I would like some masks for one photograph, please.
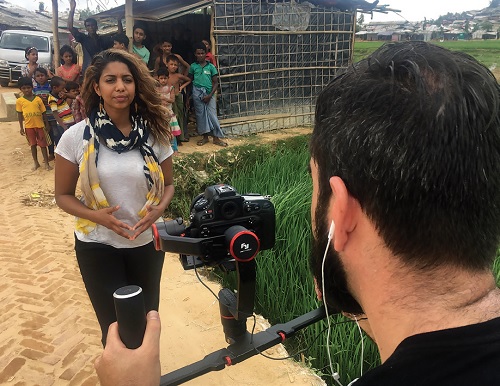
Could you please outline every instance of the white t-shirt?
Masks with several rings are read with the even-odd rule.
[[[149,187],[144,172],[144,160],[138,148],[120,154],[109,149],[101,143],[99,148],[97,168],[100,184],[110,206],[120,205],[120,209],[113,213],[116,218],[132,227],[140,220],[138,213],[145,203]],[[142,246],[152,241],[152,233],[147,230],[133,240],[126,239],[105,227],[97,224],[96,228],[88,234],[74,231],[77,237],[82,242],[97,242],[110,245],[117,248],[130,248]],[[56,153],[67,160],[78,165],[83,161],[83,135],[86,122],[82,120],[64,132],[56,148]],[[147,141],[152,147],[160,163],[161,163],[173,154],[172,148],[168,145],[162,145],[157,141],[153,144],[154,139],[150,136]]]

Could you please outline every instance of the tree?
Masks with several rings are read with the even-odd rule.
[[[493,24],[491,22],[487,21],[484,21],[480,23],[480,28],[486,31],[491,31],[493,27]]]
[[[95,10],[91,10],[88,6],[86,9],[80,10],[79,16],[80,20],[84,20],[102,11],[102,10],[98,4]]]
[[[356,32],[362,31],[361,30],[363,29],[364,19],[364,14],[362,13],[361,12],[358,18],[357,17]]]

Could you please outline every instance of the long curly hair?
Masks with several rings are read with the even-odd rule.
[[[148,69],[141,59],[124,50],[112,49],[108,49],[97,54],[93,59],[91,64],[85,72],[84,80],[82,88],[82,98],[84,102],[87,115],[88,117],[93,109],[99,108],[100,98],[94,90],[94,84],[98,84],[103,71],[109,63],[116,62],[124,63],[129,69],[133,77],[135,85],[135,97],[130,110],[131,114],[135,113],[143,118],[147,122],[147,126],[151,135],[157,140],[164,144],[168,144],[172,136],[168,123],[169,121],[166,108],[162,105],[160,96],[156,88],[156,81],[150,74]]]

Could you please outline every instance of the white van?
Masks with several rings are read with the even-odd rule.
[[[29,47],[36,47],[38,50],[38,64],[48,64],[52,69],[53,47],[53,43],[52,34],[44,32],[23,30],[4,30],[0,37],[0,85],[4,87],[8,86],[9,82],[16,82],[21,75],[21,66],[27,63],[25,56],[25,49]]]

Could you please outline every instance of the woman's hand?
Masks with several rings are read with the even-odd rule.
[[[142,233],[151,227],[154,222],[161,216],[163,215],[164,210],[159,206],[151,205],[146,206],[147,212],[145,216],[131,229],[136,232],[129,239],[133,240],[137,237]]]
[[[126,232],[125,233],[125,229],[130,231],[134,230],[131,226],[117,219],[116,218],[113,213],[119,209],[119,206],[110,207],[96,210],[92,220],[100,225],[104,226],[119,235],[125,238],[133,240],[133,236]]]

